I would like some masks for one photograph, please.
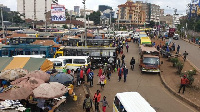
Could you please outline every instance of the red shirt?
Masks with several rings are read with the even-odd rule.
[[[99,78],[102,74],[102,69],[99,69],[98,77],[99,75]]]
[[[88,68],[87,72],[87,76],[89,74],[91,70],[89,69],[91,68]]]
[[[93,101],[94,99],[94,102],[97,97],[97,102],[100,102],[101,96],[100,92],[97,96],[97,93],[95,93]]]
[[[84,71],[82,69],[80,72],[80,78],[83,78]]]
[[[186,78],[181,78],[181,84],[188,84],[189,82],[190,81]]]

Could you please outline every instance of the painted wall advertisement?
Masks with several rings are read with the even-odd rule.
[[[54,21],[66,21],[65,10],[65,9],[64,5],[55,4],[51,4],[51,20]]]

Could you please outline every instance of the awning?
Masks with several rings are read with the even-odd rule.
[[[0,60],[0,71],[4,70],[8,64],[12,61],[13,57],[1,57]]]
[[[29,71],[30,73],[30,71],[39,70],[41,66],[45,61],[47,59],[43,58],[30,58],[29,60],[23,68]]]
[[[5,66],[7,67],[3,70],[12,69],[23,68],[28,61],[29,61],[30,57],[14,57],[12,61],[10,62],[8,66]]]
[[[41,64],[40,70],[45,71],[47,71],[53,68],[53,62],[50,61],[46,59],[42,65]]]

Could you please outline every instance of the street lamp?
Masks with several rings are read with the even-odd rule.
[[[85,4],[86,0],[82,0],[84,1],[82,2],[84,5],[84,22],[85,34],[85,46],[87,46],[87,35],[86,22],[86,8]]]

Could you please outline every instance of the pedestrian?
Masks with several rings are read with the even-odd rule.
[[[159,52],[160,50],[160,46],[158,44],[156,48]]]
[[[100,67],[99,71],[97,76],[99,77],[98,80],[98,84],[100,84],[100,77],[103,73],[102,67]]]
[[[105,73],[102,73],[104,74],[100,76],[100,83],[101,89],[103,89],[105,84]]]
[[[77,72],[77,87],[80,86],[81,82],[80,77],[80,69],[78,67]]]
[[[99,104],[101,97],[100,90],[97,90],[97,91],[94,96],[93,101],[95,101],[95,111],[99,112],[97,111],[99,111]]]
[[[121,66],[119,69],[118,67],[118,75],[119,77],[118,82],[120,82],[123,72],[123,70]]]
[[[103,70],[104,73],[108,72],[107,71],[107,63],[105,63]]]
[[[88,75],[89,77],[90,87],[94,86],[93,85],[93,83],[94,75],[93,70],[92,69]]]
[[[128,54],[129,45],[127,43],[126,48]]]
[[[102,111],[105,112],[106,112],[106,107],[108,106],[109,108],[108,102],[106,100],[106,95],[105,97],[104,95],[103,100],[99,101],[102,102]]]
[[[134,68],[135,60],[133,56],[130,62],[131,67],[132,71]]]
[[[120,60],[121,59],[117,58],[117,70],[120,66]]]
[[[74,84],[75,78],[74,73],[74,69],[72,69],[70,73],[70,74],[73,78],[72,84]]]
[[[177,54],[179,54],[180,46],[178,44],[177,49]]]
[[[89,94],[86,94],[86,98],[83,103],[83,109],[87,110],[86,111],[86,112],[90,112],[90,110],[92,107],[92,101],[89,96]]]
[[[189,82],[189,81],[186,77],[186,75],[184,75],[182,79],[181,77],[181,84],[178,92],[179,94],[181,90],[183,87],[183,92],[182,92],[184,95],[185,87]]]
[[[86,74],[87,78],[87,83],[90,82],[89,75],[89,74],[91,70],[89,66],[88,67]]]
[[[110,82],[111,70],[111,66],[108,66],[107,71],[107,77]]]
[[[126,66],[124,66],[124,71],[123,69],[124,77],[124,82],[126,82],[126,78],[128,74],[128,68],[127,70]]]
[[[84,73],[83,66],[80,71],[80,80],[83,85],[84,79]]]
[[[183,54],[184,58],[184,62],[186,60],[186,56],[189,54],[185,51]]]

